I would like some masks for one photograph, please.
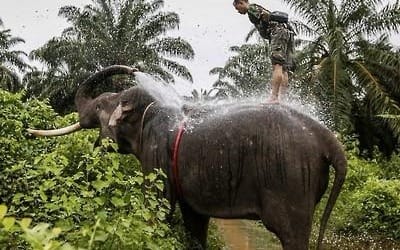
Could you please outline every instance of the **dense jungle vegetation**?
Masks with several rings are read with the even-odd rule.
[[[184,249],[188,241],[185,237],[179,216],[174,217],[171,225],[166,223],[166,217],[169,211],[169,203],[164,199],[159,198],[164,187],[161,178],[165,177],[163,173],[156,172],[144,177],[135,157],[106,152],[108,145],[116,146],[105,140],[102,147],[93,147],[97,136],[97,131],[87,131],[64,137],[32,139],[26,131],[27,125],[48,128],[66,125],[77,118],[75,114],[60,117],[46,104],[35,99],[26,101],[24,92],[13,94],[0,89],[0,126],[0,167],[1,171],[0,180],[0,249],[21,249],[29,246],[34,249]],[[219,245],[218,237],[213,235],[211,247]]]
[[[106,147],[117,147],[111,142],[105,140],[102,147],[94,147],[98,131],[85,131],[58,138],[31,138],[25,128],[56,128],[76,122],[78,117],[74,111],[73,100],[78,84],[89,75],[108,65],[121,64],[138,67],[143,71],[172,83],[178,76],[192,81],[191,73],[178,60],[194,58],[195,54],[190,44],[182,38],[168,37],[168,31],[176,29],[180,23],[177,13],[163,11],[163,0],[93,0],[91,4],[82,9],[72,6],[64,6],[58,13],[71,24],[62,33],[28,55],[14,48],[25,41],[12,35],[12,30],[5,28],[0,20],[0,249],[184,249],[190,241],[184,234],[180,215],[175,213],[171,224],[165,223],[170,205],[158,195],[163,189],[162,182],[163,172],[156,172],[144,177],[138,162],[134,157],[107,152]],[[324,123],[337,133],[346,150],[349,166],[348,176],[329,223],[328,240],[369,242],[395,248],[400,246],[400,154],[399,150],[400,120],[400,50],[390,43],[388,33],[397,33],[400,26],[400,4],[374,0],[313,1],[303,0],[285,0],[298,14],[302,21],[292,21],[298,35],[296,50],[297,71],[291,76],[291,92],[314,101],[324,115]],[[210,73],[218,76],[213,91],[193,92],[193,99],[198,99],[251,96],[263,92],[270,77],[270,63],[266,52],[266,45],[252,29],[247,36],[247,42],[231,48],[233,54],[224,66],[211,68]],[[119,77],[105,80],[101,87],[105,90],[118,91],[126,87],[128,83]],[[211,249],[220,249],[222,245],[216,231],[212,228],[209,242]],[[30,64],[33,59],[47,66],[45,70],[40,70]],[[320,211],[324,206],[323,200],[315,218],[320,218]]]

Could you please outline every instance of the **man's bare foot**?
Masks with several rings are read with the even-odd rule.
[[[271,96],[267,99],[266,103],[269,104],[275,104],[279,103],[279,101],[277,97]]]

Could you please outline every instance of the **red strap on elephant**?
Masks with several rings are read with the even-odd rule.
[[[186,123],[184,120],[180,125],[176,136],[173,145],[172,153],[173,151],[172,162],[172,169],[173,181],[175,186],[176,192],[178,197],[183,197],[183,194],[181,185],[179,181],[179,177],[178,160],[178,156],[179,148],[182,136],[184,132]]]

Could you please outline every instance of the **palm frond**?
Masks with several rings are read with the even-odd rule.
[[[171,13],[159,13],[155,15],[148,18],[144,24],[143,24],[140,29],[142,35],[143,34],[145,39],[148,40],[161,35],[165,34],[166,31],[174,29],[178,27],[180,20],[179,21],[179,16],[175,13],[169,12]]]
[[[313,37],[317,35],[318,33],[312,28],[305,23],[301,21],[297,20],[294,20],[290,22],[290,25],[293,27],[296,34],[302,34],[308,37]]]
[[[68,22],[75,22],[80,15],[80,11],[78,7],[72,6],[64,6],[60,8],[58,14],[61,18],[62,17],[66,18]]]
[[[168,37],[166,38],[158,39],[149,46],[156,51],[165,55],[183,58],[184,59],[193,59],[194,57],[194,53],[193,49],[189,43],[181,38],[174,38]]]
[[[318,30],[322,28],[325,22],[325,18],[327,14],[327,8],[328,4],[331,0],[327,1],[323,1],[313,0],[309,1],[305,0],[284,0],[284,2],[288,3],[298,14],[306,19],[310,27],[313,27],[314,30]]]
[[[193,78],[187,67],[180,64],[174,61],[166,59],[161,59],[161,64],[167,68],[170,71],[179,76],[192,82],[193,82]]]
[[[146,67],[146,72],[147,72],[157,77],[160,77],[163,81],[171,83],[174,83],[175,81],[173,75],[168,72],[161,67],[162,66],[154,65],[150,65],[150,67]]]
[[[396,3],[390,4],[390,3],[385,6],[379,11],[368,17],[365,21],[365,25],[363,25],[362,30],[364,33],[373,34],[378,34],[386,32],[399,32],[400,26],[400,5],[399,1],[394,2]]]
[[[23,86],[21,81],[18,75],[13,71],[12,71],[6,67],[0,65],[0,88],[14,93],[19,91],[23,89]]]
[[[253,36],[258,34],[257,29],[254,27],[253,27],[246,36],[245,38],[245,42],[248,42]]]
[[[97,0],[98,5],[99,7],[97,15],[101,13],[101,16],[105,17],[103,19],[106,23],[108,27],[113,27],[115,22],[116,13],[114,12],[112,8],[111,3],[109,0]],[[131,6],[131,1],[127,1],[123,3],[121,3],[115,2],[118,4],[126,5],[127,6]]]
[[[376,113],[379,114],[400,115],[400,108],[398,102],[391,98],[389,94],[376,77],[372,73],[363,63],[359,61],[355,61],[352,66],[355,68],[355,72],[357,72],[357,76],[361,84],[365,86],[367,90],[367,95],[371,104],[371,106]],[[400,122],[388,121],[389,126],[393,129],[396,134],[396,136],[400,136]]]

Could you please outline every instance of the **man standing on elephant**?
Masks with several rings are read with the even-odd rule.
[[[234,0],[233,4],[235,8],[239,13],[244,15],[247,14],[250,20],[255,26],[262,38],[269,40],[271,55],[271,61],[273,66],[272,81],[272,89],[270,97],[268,98],[268,102],[272,103],[276,103],[285,98],[288,86],[288,71],[292,70],[294,42],[294,33],[288,23],[288,17],[286,13],[280,12],[271,12],[259,5],[255,4],[250,4],[248,0]]]

